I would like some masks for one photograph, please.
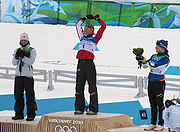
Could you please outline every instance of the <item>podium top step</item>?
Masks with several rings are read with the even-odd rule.
[[[62,112],[59,112],[46,114],[43,116],[54,116],[59,117],[57,116],[66,117],[83,118],[107,118],[112,117],[121,116],[124,114],[119,114],[105,113],[99,113],[96,115],[86,115],[86,111],[84,114],[80,115],[74,115],[74,111],[66,111]]]
[[[0,122],[3,123],[14,123],[27,124],[34,124],[34,125],[38,124],[38,123],[40,120],[40,118],[35,118],[35,120],[33,121],[26,121],[26,118],[22,120],[14,120],[10,119],[13,117],[7,116],[0,116]]]

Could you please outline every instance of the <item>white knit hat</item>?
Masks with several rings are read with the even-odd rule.
[[[24,32],[20,34],[20,40],[28,40],[29,42],[29,37],[27,33]]]

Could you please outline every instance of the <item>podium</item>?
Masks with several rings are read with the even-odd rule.
[[[30,122],[25,121],[25,119],[23,120],[14,120],[10,119],[13,117],[4,116],[0,116],[0,132],[37,132],[38,128],[39,127],[37,127],[40,120],[39,118],[36,118],[34,121]]]
[[[35,121],[29,122],[28,122],[24,120],[20,121],[16,121],[10,120],[10,116],[3,120],[0,119],[0,126],[1,132],[108,132],[109,129],[119,128],[126,127],[134,127],[133,123],[131,119],[128,115],[118,114],[103,113],[99,113],[96,115],[88,115],[84,114],[80,115],[74,115],[74,111],[67,111],[63,112],[59,112],[46,114],[41,117],[41,119],[35,119]]]
[[[44,126],[40,129],[44,132],[86,132],[104,132],[109,129],[114,128],[126,127],[133,126],[133,123],[129,116],[120,114],[99,113],[96,115],[85,115],[87,114],[79,115],[74,115],[72,111],[67,111],[69,112],[60,112],[47,114],[42,117],[40,121],[41,126]]]

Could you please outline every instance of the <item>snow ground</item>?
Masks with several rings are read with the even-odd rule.
[[[143,55],[147,58],[151,56],[155,51],[155,42],[160,39],[164,39],[169,41],[169,48],[168,46],[171,61],[169,66],[180,66],[180,58],[179,54],[180,48],[180,39],[178,39],[178,34],[180,34],[180,30],[164,29],[149,29],[137,28],[115,27],[107,27],[106,31],[104,32],[103,36],[98,45],[100,51],[95,53],[95,60],[96,68],[98,73],[125,75],[146,76],[148,75],[149,70],[139,69],[137,67],[137,62],[135,61],[135,57],[132,52],[132,49],[136,47],[143,47],[145,51]],[[77,61],[75,57],[77,52],[72,50],[74,46],[78,43],[78,38],[76,32],[75,27],[71,27],[60,25],[41,25],[37,24],[33,25],[15,24],[1,23],[0,26],[1,31],[0,32],[1,39],[0,40],[1,47],[0,58],[0,67],[13,67],[11,63],[13,51],[19,46],[19,37],[20,33],[25,32],[29,34],[31,45],[36,49],[37,53],[37,57],[36,61],[34,65],[34,69],[57,70],[63,70],[76,71],[76,67]],[[147,96],[140,98],[135,98],[138,91],[137,89],[127,88],[108,87],[102,86],[98,86],[99,98],[99,103],[117,102],[130,101],[134,101],[139,100],[141,104],[144,108],[149,108],[149,104]],[[74,90],[75,84],[53,83],[55,89],[52,91],[47,91],[48,84],[44,82],[35,82],[35,91],[37,99],[58,98],[69,97],[74,97]],[[8,80],[0,79],[1,88],[0,89],[0,95],[13,94],[13,80]],[[174,91],[166,91],[165,95],[165,99],[172,99],[175,94],[176,98],[180,92]],[[6,116],[10,116],[14,114],[13,111],[1,111],[0,115]],[[86,87],[86,98],[89,102],[89,95]],[[100,27],[95,27],[96,31]],[[179,78],[179,76],[173,76],[175,78]],[[143,92],[147,93],[146,90]]]

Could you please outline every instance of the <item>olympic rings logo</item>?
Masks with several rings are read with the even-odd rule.
[[[77,131],[76,127],[72,126],[71,127],[65,126],[61,127],[63,126],[57,125],[55,128],[55,132],[73,132],[77,132]],[[73,130],[74,130],[75,131],[73,131]]]

